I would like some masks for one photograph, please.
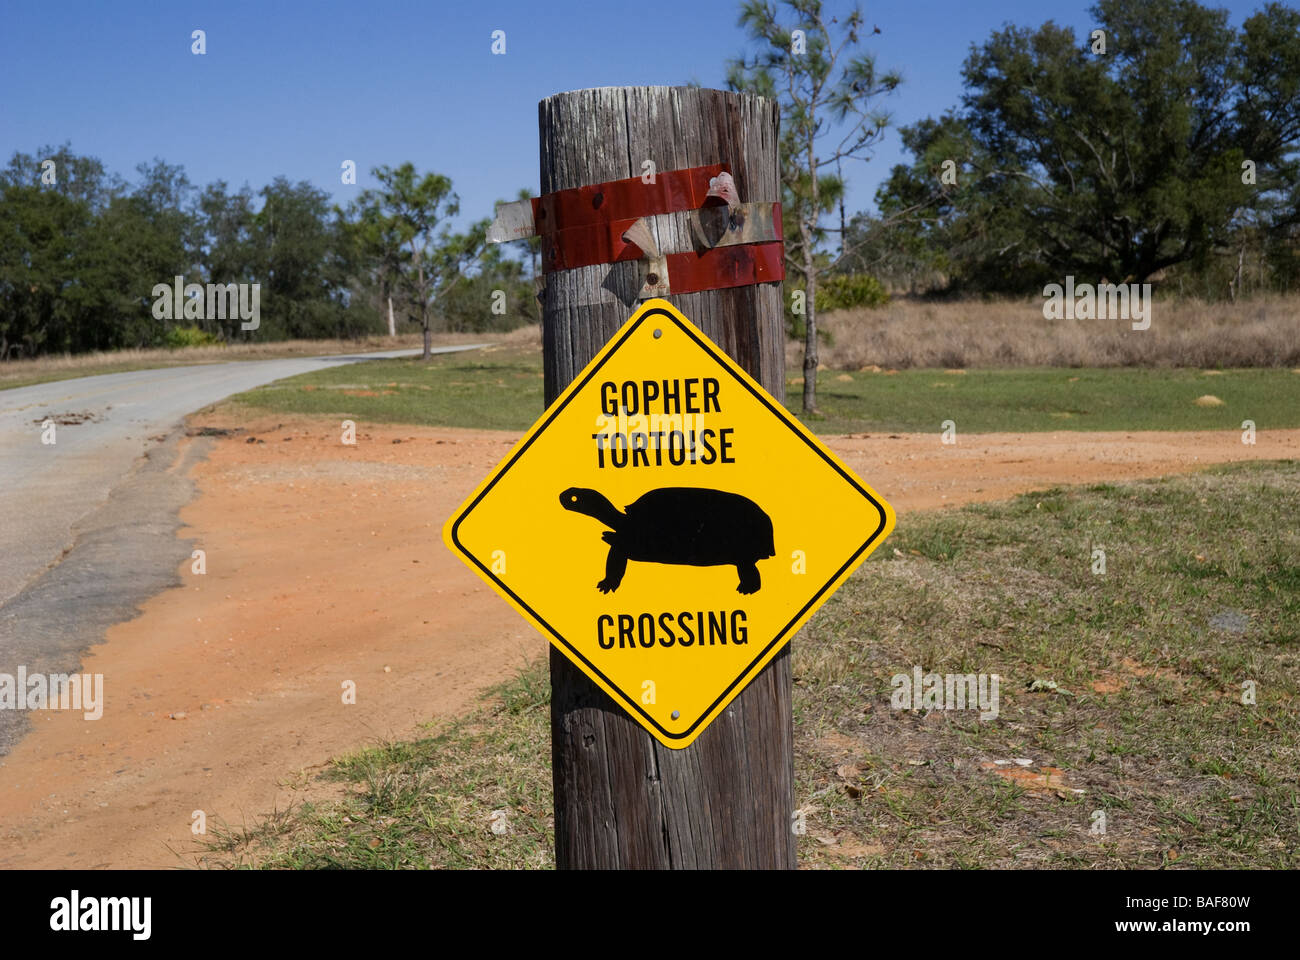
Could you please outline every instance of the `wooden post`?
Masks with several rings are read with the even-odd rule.
[[[565,868],[794,868],[796,861],[793,810],[792,676],[787,647],[689,747],[675,751],[658,743],[554,647],[551,652],[553,770],[557,867]],[[611,87],[559,93],[539,103],[541,193],[714,163],[729,163],[742,202],[779,201],[778,145],[779,107],[765,98],[707,89],[674,87]],[[542,297],[546,403],[550,404],[634,311],[642,281],[636,261],[559,271],[548,276]],[[777,399],[784,397],[784,340],[782,284],[763,284],[673,296],[668,298]]]

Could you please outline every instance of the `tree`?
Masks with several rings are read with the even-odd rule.
[[[816,376],[819,363],[816,306],[817,276],[836,267],[848,251],[842,244],[838,257],[818,259],[818,248],[829,232],[839,232],[821,223],[843,193],[843,179],[830,171],[847,159],[867,160],[890,118],[873,105],[901,82],[897,72],[878,73],[871,54],[855,53],[864,21],[860,7],[852,9],[841,24],[836,16],[826,22],[820,0],[783,0],[794,25],[781,25],[775,8],[766,0],[744,0],[739,21],[759,48],[752,58],[741,57],[729,63],[727,81],[730,89],[755,93],[779,101],[782,113],[782,215],[787,228],[786,260],[803,282],[805,325],[803,412],[816,415]],[[831,27],[837,27],[838,39],[832,37]]]
[[[957,185],[927,211],[929,237],[954,258],[957,280],[984,289],[1028,289],[1040,284],[1042,274],[1082,273],[1114,282],[1141,282],[1179,263],[1203,263],[1211,252],[1234,250],[1248,209],[1269,210],[1265,232],[1274,233],[1296,221],[1278,201],[1295,176],[1294,154],[1300,131],[1300,13],[1273,2],[1245,21],[1240,33],[1227,24],[1227,11],[1208,9],[1191,0],[1102,0],[1090,10],[1099,31],[1081,43],[1071,30],[1049,22],[1036,29],[1009,26],[995,33],[965,61],[963,109],[902,131],[916,162],[896,169],[878,197],[882,208],[905,203],[934,184],[937,164],[947,160],[958,170]],[[1242,168],[1248,161],[1257,182],[1248,182]]]
[[[335,207],[342,229],[348,258],[352,266],[352,274],[363,291],[370,291],[380,312],[386,309],[390,332],[395,332],[393,297],[398,294],[398,282],[402,272],[404,252],[402,235],[396,221],[385,215],[378,204],[371,203],[365,206],[355,202],[345,211]]]
[[[191,258],[192,221],[185,208],[190,188],[182,169],[159,161],[137,167],[141,180],[130,192],[120,179],[105,176],[101,162],[92,157],[77,157],[66,145],[56,151],[46,146],[36,158],[16,153],[0,181],[0,356],[8,357],[16,350],[28,354],[155,345],[165,332],[149,310],[152,287],[186,270]],[[42,180],[43,159],[54,159],[53,182]]]
[[[258,271],[259,255],[253,193],[247,184],[236,193],[229,193],[226,181],[218,181],[203,189],[197,205],[198,227],[198,260],[202,264],[205,282],[232,283],[259,282]],[[242,322],[238,315],[209,321],[213,328],[208,331],[228,341],[236,338]],[[269,331],[260,331],[260,336],[266,336]]]
[[[396,168],[382,166],[371,171],[381,184],[378,190],[365,190],[356,203],[356,224],[386,268],[393,271],[395,287],[404,293],[407,307],[413,310],[424,334],[424,360],[432,356],[432,321],[438,301],[460,282],[465,267],[478,257],[485,239],[485,230],[475,228],[464,234],[453,234],[446,221],[459,214],[459,200],[448,177],[434,173],[418,176],[413,165],[408,162]]]
[[[17,186],[48,186],[55,192],[72,200],[85,203],[92,212],[97,213],[115,196],[124,192],[127,186],[120,176],[107,174],[101,161],[96,157],[76,155],[68,142],[59,147],[44,146],[34,156],[15,151],[5,171],[0,171],[0,181]],[[47,169],[54,182],[46,184]],[[48,169],[45,165],[47,160],[54,165]]]
[[[38,185],[7,183],[0,190],[0,359],[6,360],[15,355],[33,355],[47,349],[68,350],[67,333],[74,321],[64,296],[72,281],[79,240],[94,219],[87,204],[53,190],[43,189]]]
[[[175,180],[178,168],[170,168],[170,172],[141,167],[146,181],[129,195],[114,197],[80,238],[73,267],[75,279],[64,292],[64,301],[77,320],[64,349],[75,351],[157,346],[165,340],[167,321],[155,319],[152,310],[152,290],[157,283],[171,283],[173,276],[186,273],[194,258],[191,243],[193,219],[177,205],[188,189],[182,174]],[[168,200],[158,178],[171,182],[176,194]]]
[[[541,237],[534,233],[503,243],[487,244],[479,256],[476,269],[465,277],[446,302],[444,310],[450,329],[465,331],[508,330],[525,324],[542,322],[536,282],[540,267]],[[491,220],[485,219],[471,228],[471,232],[481,236],[486,235]],[[530,201],[531,193],[526,187],[516,192],[516,202]],[[507,243],[514,247],[510,255],[506,255]],[[499,208],[504,201],[498,200],[494,206]]]
[[[329,195],[305,181],[294,184],[280,176],[262,190],[263,208],[255,215],[253,240],[256,251],[257,274],[261,279],[264,310],[273,325],[271,334],[280,333],[293,338],[340,337],[352,332],[346,325],[344,294],[348,277],[337,254],[340,241],[330,217]]]
[[[460,332],[476,332],[513,329],[523,324],[540,322],[540,310],[532,280],[528,275],[525,263],[504,254],[501,245],[490,245],[480,256],[475,270],[464,277],[458,285],[443,297],[440,306],[448,329]],[[481,234],[485,234],[488,224],[486,220],[474,228]]]

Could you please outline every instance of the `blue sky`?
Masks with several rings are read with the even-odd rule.
[[[75,151],[99,156],[110,169],[132,180],[136,163],[157,157],[182,165],[196,185],[220,179],[258,189],[277,175],[311,181],[343,204],[371,182],[370,168],[405,161],[449,175],[462,199],[463,219],[487,216],[495,200],[538,189],[536,102],[555,91],[595,86],[687,83],[723,87],[725,61],[746,49],[735,0],[544,0],[291,2],[228,0],[222,3],[67,0],[52,4],[8,2],[0,29],[0,163],[14,153],[70,141]],[[972,44],[1004,24],[1037,25],[1051,18],[1087,34],[1089,2],[1057,0],[912,0],[906,3],[863,3],[866,20],[883,31],[865,38],[880,67],[902,70],[904,86],[885,103],[899,126],[942,112],[961,98],[960,67]],[[896,132],[890,132],[870,163],[850,167],[849,210],[871,207],[876,186],[903,157]],[[358,186],[340,184],[340,163],[350,159],[358,165]],[[192,30],[206,30],[207,55],[190,54]],[[1232,1],[1234,25],[1262,3]],[[491,55],[491,33],[506,31],[507,54]],[[826,0],[828,13],[848,9],[849,4]]]

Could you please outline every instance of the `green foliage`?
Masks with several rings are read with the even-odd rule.
[[[362,302],[350,302],[355,257],[339,222],[331,217],[326,194],[307,183],[292,184],[280,177],[255,195],[246,187],[232,195],[221,181],[196,192],[181,168],[158,160],[138,166],[134,185],[106,175],[98,159],[77,156],[67,147],[42,149],[35,157],[16,152],[0,181],[0,359],[44,353],[170,346],[245,339],[348,337],[379,331],[378,316]],[[181,330],[153,315],[153,287],[171,283],[176,275],[194,283],[260,283],[261,326],[256,333],[241,331],[238,318],[192,320],[193,330]],[[54,159],[54,183],[42,182],[42,159]]]
[[[447,221],[459,214],[459,200],[448,177],[434,173],[419,175],[411,163],[395,167],[381,166],[371,171],[380,183],[379,189],[365,190],[349,211],[349,230],[356,248],[373,263],[373,275],[385,298],[391,296],[400,302],[404,318],[418,323],[425,334],[425,357],[429,357],[429,334],[435,317],[445,310],[447,295],[464,281],[467,268],[479,258],[486,240],[487,220],[478,222],[462,233],[453,233]]]
[[[478,332],[513,329],[540,321],[540,306],[534,292],[534,286],[525,264],[505,256],[500,245],[494,245],[484,252],[474,272],[466,275],[442,300],[439,305],[447,330],[462,332]]]
[[[342,227],[330,221],[328,195],[305,181],[293,184],[281,177],[262,190],[263,206],[253,217],[248,247],[256,272],[249,280],[261,280],[263,325],[269,325],[269,337],[299,338],[347,337],[378,330],[367,318],[349,316],[346,308],[347,260],[340,255]],[[232,328],[225,333],[228,339],[239,335],[237,322],[231,321]]]
[[[869,275],[859,274],[824,274],[819,278],[815,301],[816,312],[820,312],[859,307],[876,307],[888,304],[890,296],[878,279]],[[789,339],[802,340],[807,336],[806,313],[798,313],[788,310],[786,314],[786,334]],[[818,344],[833,345],[834,339],[829,330],[819,326],[816,332]],[[803,292],[805,288],[802,283],[788,283],[786,289],[788,298],[796,291]]]
[[[879,280],[872,276],[864,274],[830,274],[820,279],[816,294],[816,307],[818,311],[845,309],[857,307],[877,307],[885,305],[889,302],[889,295]]]
[[[804,314],[798,314],[787,311],[786,335],[788,339],[799,341],[805,340],[807,333],[807,326]],[[834,338],[832,333],[824,327],[818,327],[816,334],[819,344],[830,346],[834,343]]]
[[[7,169],[0,174],[0,344],[0,358],[160,344],[165,329],[149,310],[153,286],[187,270],[193,218],[185,208],[191,188],[182,170],[159,161],[136,168],[140,178],[134,187],[106,176],[98,159],[74,156],[68,146],[41,150],[38,157],[15,153]],[[53,159],[56,176],[54,183],[41,182],[42,159]]]
[[[215,334],[204,331],[195,326],[188,327],[173,327],[168,329],[164,337],[164,345],[169,348],[176,349],[190,347],[205,346],[221,344],[223,342]]]
[[[1236,30],[1228,23],[1226,11],[1209,9],[1191,0],[1101,0],[1090,13],[1105,37],[1106,52],[1051,21],[1036,29],[1007,25],[971,52],[962,69],[967,93],[961,108],[903,129],[903,141],[915,160],[896,168],[877,196],[883,219],[856,224],[865,264],[884,262],[905,275],[942,274],[953,288],[1006,292],[1040,289],[1044,279],[1070,274],[1116,282],[1143,282],[1179,264],[1204,266],[1212,255],[1239,248],[1240,231],[1248,221],[1261,231],[1266,247],[1295,246],[1300,99],[1300,12],[1271,2]],[[1243,161],[1255,164],[1257,184],[1243,183]]]

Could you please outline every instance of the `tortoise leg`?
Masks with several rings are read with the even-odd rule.
[[[751,562],[747,564],[737,564],[737,568],[740,578],[740,582],[737,589],[740,594],[752,594],[757,592],[761,585],[761,579],[755,563]]]
[[[615,591],[623,579],[629,558],[615,547],[611,547],[607,559],[605,578],[597,584],[597,588],[603,593],[609,593]]]

